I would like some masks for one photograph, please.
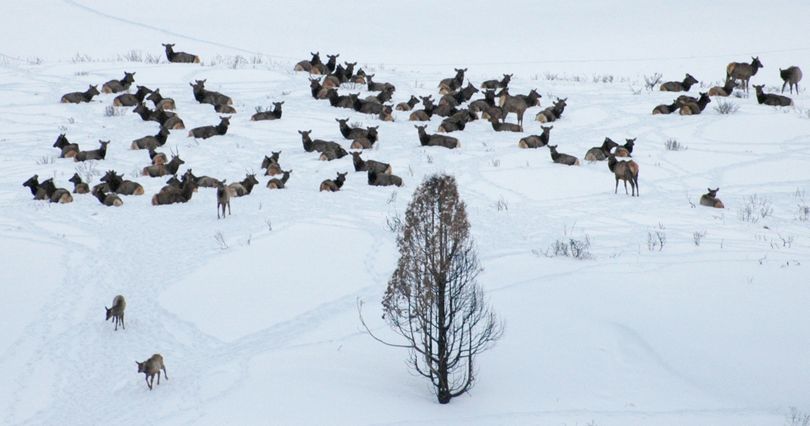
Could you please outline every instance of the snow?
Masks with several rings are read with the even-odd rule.
[[[759,55],[765,65],[751,82],[781,88],[777,68],[805,64],[809,5],[791,1],[684,2],[666,8],[639,1],[541,2],[506,0],[500,13],[488,2],[383,2],[351,6],[296,2],[144,1],[132,4],[86,0],[9,3],[0,23],[11,36],[0,42],[0,210],[0,287],[0,367],[6,374],[0,390],[0,424],[304,424],[375,425],[647,424],[782,425],[791,406],[810,413],[810,361],[809,222],[802,212],[810,185],[810,121],[807,91],[793,96],[796,108],[760,107],[753,96],[725,99],[741,107],[735,114],[721,115],[710,106],[699,116],[651,116],[653,106],[671,101],[675,94],[643,90],[643,76],[660,71],[668,81],[693,73],[706,89],[723,79],[726,63]],[[357,301],[374,331],[390,339],[378,305],[397,258],[395,238],[385,222],[403,211],[422,178],[434,172],[454,173],[465,201],[484,272],[479,277],[494,310],[507,323],[504,338],[478,361],[479,379],[471,393],[440,407],[424,381],[407,372],[405,352],[378,344],[360,330]],[[605,139],[638,138],[633,156],[640,166],[640,198],[611,193],[614,181],[604,162],[568,167],[552,164],[547,149],[520,150],[519,137],[541,132],[534,107],[526,112],[525,134],[495,133],[481,120],[456,135],[463,143],[458,150],[419,147],[414,126],[401,111],[392,124],[315,101],[309,95],[307,75],[291,72],[293,64],[315,51],[335,53],[398,87],[393,100],[436,93],[436,83],[464,66],[474,84],[513,71],[512,93],[540,90],[543,108],[557,97],[568,97],[568,107],[551,132],[551,143],[578,158]],[[281,166],[294,171],[285,190],[269,191],[263,175],[250,196],[232,200],[233,216],[216,220],[214,191],[202,187],[188,204],[154,207],[149,203],[166,179],[136,176],[149,157],[128,147],[132,140],[158,131],[123,107],[121,116],[105,117],[114,95],[102,95],[87,105],[58,104],[60,96],[135,70],[136,81],[175,99],[187,129],[220,121],[211,107],[194,102],[188,82],[198,79],[233,98],[237,111],[227,135],[199,142],[186,137],[187,130],[174,130],[162,152],[177,151],[194,173],[238,182],[271,151],[281,150]],[[380,127],[380,144],[362,157],[388,162],[405,183],[403,188],[369,187],[347,158],[326,163],[303,151],[297,129],[348,146],[338,133],[336,117]],[[94,173],[114,169],[144,186],[146,196],[125,198],[121,208],[105,208],[87,194],[64,206],[34,201],[21,183],[35,173],[67,188],[73,172]],[[83,166],[57,157],[52,142],[61,131],[85,149],[110,138],[107,160]],[[162,353],[170,376],[150,393],[132,363]],[[591,241],[591,260],[546,256],[550,244],[568,236]],[[114,331],[101,315],[117,293],[127,297],[126,330]],[[767,201],[774,211],[755,223],[741,220],[739,211],[753,194]],[[166,64],[160,42],[202,56],[204,65]],[[249,122],[254,108],[285,100],[281,121]],[[707,187],[719,187],[725,210],[693,206]],[[350,171],[343,191],[319,194],[320,181]],[[162,57],[160,63],[130,62],[121,57],[131,50]],[[648,235],[657,231],[667,234],[663,250],[648,250]],[[666,140],[677,139],[687,150],[667,151]],[[368,94],[361,85],[341,92]],[[706,233],[696,246],[694,233]]]

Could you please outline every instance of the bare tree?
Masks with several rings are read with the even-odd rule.
[[[389,343],[377,337],[370,331],[361,314],[360,319],[367,332],[375,339],[390,346],[400,347],[409,349],[409,365],[420,375],[429,379],[436,393],[439,403],[444,404],[468,391],[475,382],[475,357],[488,348],[502,335],[503,327],[486,303],[482,290],[476,282],[477,274],[481,271],[472,239],[464,202],[459,197],[455,179],[446,175],[434,175],[426,180],[417,190],[406,212],[405,223],[398,238],[399,260],[382,300],[383,317],[393,330],[405,340],[404,344]]]

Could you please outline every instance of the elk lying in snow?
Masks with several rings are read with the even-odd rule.
[[[63,103],[83,103],[91,102],[93,97],[100,94],[96,86],[90,85],[88,89],[84,92],[74,92],[68,93],[62,96],[61,101]]]
[[[134,72],[130,73],[125,71],[125,75],[123,79],[119,80],[114,79],[107,82],[102,85],[102,93],[117,93],[122,92],[128,90],[131,85],[134,81]]]
[[[484,98],[475,100],[468,105],[469,110],[476,113],[484,111],[491,107],[495,107],[495,91],[490,89],[484,91]]]
[[[798,84],[802,77],[802,73],[801,69],[797,66],[791,66],[786,69],[780,69],[780,76],[783,81],[783,85],[781,91],[783,93],[786,85],[789,85],[791,95],[793,90],[794,85],[798,96]]]
[[[703,92],[700,94],[700,98],[696,101],[694,101],[694,98],[681,98],[677,99],[682,103],[679,110],[680,115],[693,115],[700,114],[705,108],[707,104],[711,102],[711,100],[707,93]]]
[[[635,142],[637,138],[633,138],[631,139],[626,139],[626,144],[617,147],[615,151],[615,157],[631,157]],[[606,141],[609,140],[615,144],[617,144],[608,138],[606,138]]]
[[[360,67],[355,75],[350,78],[349,81],[356,84],[366,84],[366,75],[365,71],[361,68]]]
[[[367,171],[368,184],[371,186],[396,186],[400,187],[403,186],[403,182],[401,178],[397,176],[391,174],[379,173],[376,169],[371,169]]]
[[[231,197],[240,197],[248,195],[252,192],[253,187],[259,183],[254,174],[247,174],[245,178],[240,182],[231,183],[227,187]]]
[[[165,144],[170,133],[167,128],[161,127],[160,131],[156,135],[152,136],[147,136],[133,140],[131,145],[131,149],[135,150],[140,149],[154,149]]]
[[[60,153],[60,158],[70,158],[75,157],[80,150],[78,144],[73,144],[69,142],[64,133],[59,135],[53,145],[54,148],[59,148],[61,152]]]
[[[395,121],[394,120],[393,113],[393,109],[391,105],[383,105],[382,111],[378,114],[378,119],[382,121],[391,122]]]
[[[208,126],[203,126],[191,129],[188,134],[189,138],[190,137],[205,139],[218,135],[226,135],[229,125],[230,117],[224,117],[220,116],[220,123],[215,126],[210,125]]]
[[[444,105],[448,105],[452,107],[457,106],[461,104],[469,101],[475,93],[480,91],[471,84],[468,81],[468,85],[464,88],[455,92],[444,95],[440,100],[439,103],[440,106]]]
[[[444,95],[455,91],[462,86],[464,79],[465,72],[467,71],[467,67],[463,69],[454,69],[456,73],[455,77],[451,78],[446,78],[442,80],[439,84],[439,90],[440,94]]]
[[[79,151],[74,157],[74,161],[79,162],[90,160],[101,160],[105,159],[106,155],[107,146],[111,141],[105,141],[99,140],[100,145],[99,149],[86,151]]]
[[[552,122],[558,120],[561,116],[565,110],[567,98],[558,98],[552,106],[547,108],[540,112],[536,116],[536,120],[544,123],[548,122]]]
[[[159,123],[162,128],[171,129],[184,129],[185,127],[184,122],[175,113],[162,110],[150,110],[145,104],[141,103],[136,106],[132,112],[137,114],[145,121],[154,121]]]
[[[265,156],[261,164],[261,168],[266,170],[265,175],[268,176],[274,176],[282,173],[281,166],[280,168],[279,161],[281,151],[276,152],[272,152],[270,157]]]
[[[467,123],[478,119],[477,115],[473,112],[467,109],[463,109],[443,120],[437,130],[440,132],[447,132],[460,131],[465,129]]]
[[[748,92],[748,86],[750,78],[756,74],[759,68],[765,67],[760,61],[758,57],[752,57],[752,61],[751,64],[734,62],[728,64],[727,69],[727,79],[741,80],[741,86],[745,92]]]
[[[337,58],[341,55],[339,54],[331,55],[327,54],[328,60],[326,64],[325,65],[325,70],[324,74],[328,72],[329,73],[334,72],[337,62]]]
[[[708,92],[707,92],[709,96],[718,96],[725,97],[730,96],[734,88],[738,87],[740,85],[732,79],[728,79],[723,86],[714,86],[710,88]]]
[[[121,295],[116,295],[113,300],[112,305],[109,309],[105,306],[106,313],[105,317],[105,321],[112,319],[115,326],[114,331],[117,331],[118,324],[120,323],[123,329],[125,329],[124,316],[124,312],[126,307],[126,303],[125,298]]]
[[[503,78],[500,81],[496,80],[488,80],[482,83],[481,86],[482,89],[489,89],[506,88],[510,82],[514,74],[503,74]]]
[[[164,97],[160,94],[160,89],[155,89],[146,99],[150,101],[155,105],[156,110],[174,110],[176,107],[175,101],[173,99]]]
[[[230,216],[231,212],[230,201],[231,194],[228,187],[225,185],[227,181],[223,180],[218,182],[216,187],[217,189],[216,195],[217,199],[217,209],[218,219],[220,219],[220,208],[221,210],[221,217],[225,219],[226,206]]]
[[[192,179],[196,186],[194,191],[198,190],[196,187],[201,187],[216,188],[221,181],[217,179],[207,176],[195,176],[190,168],[184,173],[183,178]],[[181,181],[176,181],[177,185],[176,185],[179,189]],[[176,179],[176,174],[170,181],[174,182]]]
[[[336,179],[326,179],[320,184],[319,191],[323,192],[324,191],[332,192],[336,192],[340,190],[345,182],[347,172],[342,173],[338,172]]]
[[[88,184],[82,181],[81,177],[77,173],[73,173],[75,174],[68,180],[74,184],[74,188],[73,193],[80,194],[84,194],[90,192],[90,189]]]
[[[500,105],[503,110],[504,116],[504,121],[509,113],[516,113],[517,117],[517,123],[522,126],[523,122],[523,116],[525,112],[529,107],[538,106],[540,102],[541,95],[533,88],[528,95],[520,95],[512,96],[507,93],[501,97]]]
[[[114,98],[113,103],[114,106],[127,106],[125,107],[135,106],[144,101],[144,100],[148,94],[152,93],[152,90],[144,86],[137,86],[137,90],[135,94],[124,93]]]
[[[356,111],[367,114],[372,114],[379,115],[383,110],[383,106],[380,102],[376,101],[361,100],[354,96],[354,100],[353,109]]]
[[[196,100],[200,103],[210,104],[216,107],[218,105],[232,105],[233,103],[232,98],[215,91],[210,91],[205,89],[205,83],[207,79],[202,80],[195,80],[195,83],[190,83],[190,85],[193,89],[193,93]]]
[[[123,174],[118,174],[113,170],[109,170],[99,181],[106,183],[106,188],[110,191],[122,195],[144,195],[144,188],[136,182],[123,179]]]
[[[789,106],[793,105],[793,101],[789,98],[781,95],[773,94],[767,94],[763,92],[764,85],[754,85],[756,92],[757,100],[759,104],[774,106]]]
[[[143,176],[155,177],[159,177],[167,175],[171,175],[176,174],[180,166],[186,163],[177,155],[172,155],[171,159],[168,163],[164,164],[154,165],[144,167],[142,171]]]
[[[377,132],[378,126],[371,127],[367,127],[367,132],[365,136],[359,135],[353,138],[352,142],[350,146],[351,149],[371,149],[378,140],[379,136]]]
[[[340,146],[340,145],[332,141],[326,141],[318,139],[312,140],[310,136],[311,130],[306,131],[298,131],[302,138],[302,143],[306,152],[311,152],[316,151],[322,154],[328,152],[332,152],[337,158],[341,158],[349,154]]]
[[[425,132],[426,126],[415,126],[413,127],[417,128],[421,146],[440,146],[451,149],[460,147],[460,143],[458,139],[450,136],[435,134],[430,135]]]
[[[166,56],[169,62],[176,63],[200,63],[200,59],[199,56],[191,54],[184,52],[176,52],[172,49],[176,44],[162,44],[165,48]]]
[[[713,190],[711,188],[707,188],[707,193],[702,195],[699,201],[700,205],[716,208],[724,208],[724,205],[721,200],[716,197],[718,190],[719,192],[719,187]]]
[[[117,194],[113,193],[107,193],[104,188],[99,188],[94,194],[100,203],[106,206],[111,207],[109,206],[119,207],[123,205],[123,201]]]
[[[668,91],[672,92],[689,91],[692,85],[693,85],[699,82],[691,75],[687,73],[683,81],[682,82],[672,81],[666,82],[661,84],[659,88],[660,91]]]
[[[391,92],[395,91],[395,86],[389,83],[378,83],[373,81],[375,74],[367,74],[366,77],[367,90],[370,91],[391,91]]]
[[[607,159],[613,149],[619,147],[618,143],[612,140],[607,136],[600,147],[594,147],[588,150],[584,158],[587,161],[602,161]]]
[[[680,109],[682,103],[676,100],[672,104],[666,105],[668,104],[662,104],[655,107],[652,112],[653,115],[664,114],[669,114],[675,111]]]
[[[618,161],[614,155],[610,155],[608,159],[608,166],[610,171],[614,173],[615,183],[614,193],[617,193],[618,183],[620,179],[624,181],[625,190],[627,194],[627,182],[630,182],[632,188],[632,192],[631,196],[639,196],[640,194],[638,186],[639,165],[632,160],[626,161]]]
[[[490,122],[493,129],[497,132],[505,131],[516,132],[521,132],[524,130],[520,124],[515,124],[511,123],[501,122],[494,118],[490,118]]]
[[[549,141],[550,135],[550,131],[554,126],[541,126],[542,131],[542,135],[531,135],[520,139],[518,144],[519,148],[538,148],[547,145]]]
[[[48,200],[48,202],[65,204],[73,201],[71,194],[66,189],[60,188],[56,188],[53,182],[53,178],[50,178],[40,183],[38,180],[38,175],[34,175],[22,184],[24,187],[28,187],[34,197],[35,200]]]
[[[320,58],[319,52],[312,53],[311,51],[312,59],[310,60],[303,60],[297,63],[294,67],[294,71],[304,71],[312,73],[317,75],[321,74],[321,70],[317,65],[323,65]]]
[[[333,89],[329,89],[327,94],[331,106],[341,108],[345,108],[354,109],[358,94],[343,95],[339,95],[336,89],[332,88]]]
[[[168,380],[166,369],[163,358],[160,354],[153,354],[150,358],[143,362],[136,362],[138,369],[138,373],[144,373],[146,382],[149,389],[153,390],[154,378],[157,374],[158,386],[160,382],[160,372],[162,369],[165,380]]]
[[[409,100],[406,102],[402,102],[398,104],[397,104],[395,109],[399,111],[411,111],[414,107],[415,105],[419,103],[419,98],[413,95],[411,95]]]
[[[284,189],[287,182],[293,170],[288,171],[282,171],[282,178],[274,178],[269,180],[265,186],[269,189]]]
[[[274,108],[273,110],[267,110],[263,111],[259,108],[257,108],[257,112],[251,117],[251,121],[274,120],[280,119],[282,116],[282,106],[284,103],[284,101],[280,102],[273,102]]]
[[[429,121],[432,116],[435,109],[435,106],[432,99],[430,95],[426,97],[421,97],[423,109],[414,111],[409,115],[409,121]]]
[[[580,165],[580,161],[576,157],[566,154],[562,153],[558,153],[556,149],[558,145],[547,145],[550,150],[551,157],[554,163],[569,165]]]
[[[310,84],[311,94],[313,98],[318,99],[328,99],[329,95],[329,88],[323,87],[318,79],[310,79]]]
[[[159,192],[153,196],[151,201],[152,205],[165,205],[177,203],[185,203],[190,200],[197,186],[194,179],[184,177],[181,187],[177,187],[169,185],[163,187]]]
[[[362,160],[360,152],[351,152],[354,167],[356,172],[374,170],[381,174],[392,174],[392,169],[390,164],[386,163],[379,162],[374,160]]]

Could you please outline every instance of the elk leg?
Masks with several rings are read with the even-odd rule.
[[[625,179],[622,181],[624,182],[624,186],[626,194],[627,195],[628,195],[627,182],[627,180]]]
[[[228,214],[231,215],[231,209],[229,201],[227,204],[228,210]],[[224,215],[224,206],[223,208],[223,217]]]
[[[125,330],[125,328],[124,317],[123,312],[120,317],[121,324],[123,329]]]
[[[145,380],[147,385],[150,390],[152,390],[152,386],[149,381],[149,376],[147,375],[145,375]]]
[[[617,177],[615,177],[615,185],[614,194],[617,194],[618,182],[619,178]]]
[[[164,377],[167,381],[168,379],[168,378],[165,365],[161,368],[163,369]]]
[[[634,177],[634,180],[636,188],[636,196],[640,196],[640,193],[638,181],[638,176]]]
[[[788,80],[785,80],[782,87],[781,92],[782,94],[784,91],[784,89],[787,84],[788,86]],[[792,94],[792,82],[790,86],[791,92]]]

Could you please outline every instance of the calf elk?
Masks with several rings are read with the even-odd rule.
[[[86,103],[91,102],[93,97],[100,94],[96,86],[90,85],[88,89],[84,92],[74,92],[68,93],[62,96],[61,101],[63,103]]]
[[[574,156],[562,153],[558,153],[556,149],[558,145],[547,145],[550,150],[551,157],[554,163],[568,165],[580,165],[580,161]]]
[[[118,324],[120,323],[123,329],[125,329],[124,316],[124,312],[126,307],[126,303],[125,298],[121,295],[116,295],[113,300],[112,305],[109,309],[105,306],[106,313],[105,317],[105,321],[112,319],[115,326],[114,331],[117,331]]]
[[[759,104],[774,106],[792,106],[793,102],[791,98],[780,95],[764,93],[763,91],[764,85],[754,85],[756,92],[757,100]]]
[[[615,183],[614,193],[617,193],[618,183],[620,179],[624,181],[625,190],[627,194],[627,182],[630,182],[632,189],[632,196],[639,196],[640,194],[638,186],[639,165],[632,160],[626,161],[618,161],[614,155],[610,155],[608,159],[608,166],[610,171],[614,173]]]
[[[688,92],[693,85],[699,82],[691,75],[687,73],[683,81],[682,82],[672,81],[666,82],[661,84],[659,90],[664,91],[677,92],[684,91]]]
[[[169,62],[176,63],[200,63],[200,59],[199,56],[191,54],[184,52],[176,52],[172,49],[176,44],[162,44],[165,48],[166,56]]]
[[[157,374],[158,386],[160,382],[160,372],[162,369],[165,380],[168,380],[166,369],[163,358],[160,354],[153,354],[150,358],[143,362],[139,362],[135,361],[138,367],[138,373],[144,373],[146,382],[149,390],[153,390],[154,378]]]
[[[124,74],[125,74],[123,79],[119,80],[114,79],[107,82],[102,85],[102,93],[117,93],[122,92],[128,90],[131,85],[134,81],[134,72],[130,73],[125,71]]]
[[[713,190],[711,188],[707,188],[707,193],[702,195],[699,201],[700,205],[716,208],[724,208],[724,205],[721,200],[716,197],[718,190],[719,192],[719,187]]]

